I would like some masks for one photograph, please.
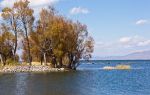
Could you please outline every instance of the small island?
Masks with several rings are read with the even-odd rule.
[[[29,6],[30,2],[27,0],[22,0],[15,2],[12,7],[6,7],[2,9],[2,11],[1,16],[3,21],[0,24],[0,72],[34,72],[39,71],[37,72],[44,71],[62,71],[70,69],[71,70],[76,70],[76,69],[79,65],[79,60],[82,59],[87,59],[91,58],[91,53],[93,52],[94,46],[94,41],[92,37],[88,34],[87,25],[83,24],[78,21],[75,22],[75,21],[68,19],[57,12],[54,7],[43,8],[40,12],[38,17],[34,15],[34,10]],[[40,65],[37,66],[32,63],[37,61]],[[23,64],[19,63],[19,60],[23,61]],[[16,52],[18,51],[19,53]]]
[[[102,68],[105,70],[127,70],[131,69],[131,66],[129,65],[118,65],[114,66],[106,66]]]

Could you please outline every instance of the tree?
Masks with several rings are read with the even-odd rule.
[[[0,51],[1,63],[2,61],[3,65],[7,65],[6,64],[7,59],[8,59],[12,58],[13,52],[12,53],[14,44],[14,38],[15,38],[13,34],[7,30],[9,29],[4,25],[2,25],[0,29],[1,29],[0,40]]]
[[[29,34],[32,30],[33,32],[33,24],[34,20],[33,13],[34,12],[29,6],[29,1],[27,0],[23,0],[16,2],[13,7],[16,13],[17,14],[18,14],[19,25],[21,26],[19,26],[22,32],[24,38],[24,42],[26,45],[27,52],[28,56],[28,62],[31,66],[31,61],[32,57],[31,59],[30,47]]]
[[[83,54],[83,58],[86,60],[90,60],[88,59],[92,58],[92,55],[91,55],[94,50],[94,40],[91,36],[89,37],[88,37],[85,43],[85,49]]]
[[[93,55],[91,55],[94,49],[94,40],[88,33],[87,26],[77,21],[78,22],[73,22],[72,20],[65,18],[65,17],[58,14],[53,7],[49,7],[49,9],[43,9],[41,10],[39,19],[37,19],[37,23],[34,23],[33,8],[32,10],[29,6],[29,1],[27,0],[22,0],[15,2],[12,8],[5,7],[2,11],[2,16],[4,21],[0,28],[1,32],[0,37],[0,56],[1,60],[5,65],[7,60],[8,59],[14,57],[14,61],[16,58],[16,51],[19,46],[17,42],[18,42],[19,37],[18,36],[18,32],[23,38],[23,59],[29,63],[31,66],[31,61],[41,61],[41,65],[47,65],[47,61],[48,62],[52,63],[54,67],[58,67],[59,68],[63,67],[75,70],[78,66],[79,64],[79,60],[83,58],[84,59],[88,60]],[[34,28],[33,30],[33,26],[35,26]],[[43,63],[44,60],[44,64]]]
[[[31,32],[30,37],[31,35],[31,41],[32,49],[30,50],[35,50],[41,52],[39,53],[42,60],[43,58],[45,64],[48,60],[55,65],[57,66],[55,67],[66,67],[72,69],[76,69],[76,68],[79,64],[79,60],[83,58],[87,59],[91,58],[91,54],[93,51],[94,45],[94,41],[92,37],[88,36],[87,26],[78,22],[75,23],[70,20],[69,20],[62,16],[56,14],[53,10],[49,9],[48,10],[44,9],[43,9],[40,14],[40,18],[38,22],[37,27],[35,32]],[[32,51],[32,54],[35,54],[34,51]]]
[[[7,7],[3,9],[2,12],[2,17],[5,23],[5,27],[6,25],[10,32],[13,32],[14,37],[15,35],[14,42],[13,51],[14,61],[16,61],[16,54],[18,43],[17,44],[18,38],[19,26],[18,19],[18,15],[19,14],[15,13],[15,9],[13,8],[9,8]]]

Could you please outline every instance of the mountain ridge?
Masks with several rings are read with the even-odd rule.
[[[131,53],[124,56],[112,56],[104,57],[100,57],[96,56],[91,59],[102,60],[150,60],[150,50],[148,51],[144,51]]]

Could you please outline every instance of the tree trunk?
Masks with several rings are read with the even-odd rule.
[[[27,42],[27,46],[28,58],[29,65],[33,65],[31,63],[31,58],[30,49],[30,45],[28,35],[28,31],[26,25],[24,24],[25,33]]]
[[[56,57],[53,56],[52,59],[52,63],[56,69],[57,65]]]
[[[17,45],[17,33],[15,31],[15,45],[13,53],[14,62],[16,62],[16,57]]]
[[[31,62],[31,57],[30,50],[30,46],[28,37],[27,36],[27,41],[28,53],[28,61],[30,65],[32,65]]]
[[[0,56],[1,64],[3,64],[3,59],[1,53]]]
[[[72,69],[73,56],[72,53],[69,53],[68,56],[69,60],[69,64],[68,64],[67,68]]]
[[[44,53],[44,65],[47,65],[46,53]]]
[[[42,53],[40,57],[41,65],[43,65],[43,58]]]
[[[76,70],[77,66],[76,68],[76,62],[77,61],[73,60],[72,65],[72,69],[75,70]]]
[[[5,67],[6,63],[6,59],[7,60],[6,56],[4,56],[3,60],[3,64]]]
[[[67,68],[72,69],[71,63],[72,64],[70,61],[67,67]]]
[[[59,66],[57,67],[62,68],[62,58],[59,58]]]

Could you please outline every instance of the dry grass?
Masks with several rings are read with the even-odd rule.
[[[0,62],[0,71],[3,67],[3,66]]]
[[[41,64],[41,62],[32,62],[31,64],[34,66],[40,66]],[[24,62],[20,65],[26,66],[24,65],[29,65],[29,63]],[[47,63],[48,66],[52,64],[51,63]]]
[[[127,69],[131,69],[131,66],[129,65],[118,65],[114,68],[119,69],[124,69],[122,70]]]
[[[102,68],[106,70],[111,70],[115,69],[120,70],[126,70],[131,69],[131,66],[129,65],[118,65],[114,67],[110,66],[106,66]]]

